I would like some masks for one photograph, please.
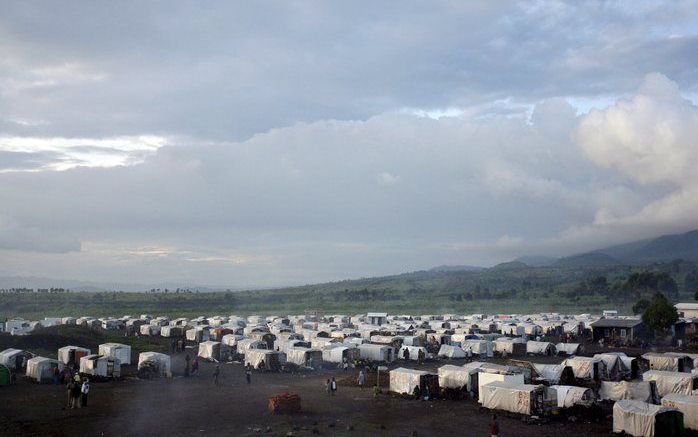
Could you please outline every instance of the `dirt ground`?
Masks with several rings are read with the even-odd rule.
[[[480,409],[475,401],[421,401],[404,399],[385,394],[374,398],[372,390],[340,385],[335,396],[328,396],[323,385],[327,378],[334,376],[338,379],[350,376],[339,370],[303,374],[253,373],[251,385],[247,385],[242,364],[221,364],[220,385],[214,386],[212,379],[214,364],[202,362],[199,376],[187,378],[181,377],[148,381],[129,378],[120,381],[93,383],[87,408],[76,410],[63,409],[68,400],[64,386],[40,385],[22,379],[15,385],[0,389],[4,401],[0,406],[0,433],[7,435],[245,435],[298,436],[307,435],[350,435],[443,436],[450,435],[487,436],[491,412]],[[607,419],[599,423],[574,423],[564,420],[556,423],[528,424],[518,417],[499,414],[501,436],[559,436],[563,431],[566,437],[610,434],[611,422]],[[303,413],[294,415],[271,415],[267,409],[268,398],[283,391],[301,395]],[[173,372],[182,375],[184,362],[182,352],[173,359]],[[424,367],[437,367],[433,362]]]

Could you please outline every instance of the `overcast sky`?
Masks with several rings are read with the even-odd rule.
[[[288,285],[405,272],[443,264],[492,265],[524,254],[562,256],[607,245],[698,228],[698,1],[565,2],[360,2],[194,2],[4,1],[0,15],[0,274],[89,280],[150,283],[164,281],[235,287]]]

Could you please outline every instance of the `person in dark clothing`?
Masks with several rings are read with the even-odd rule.
[[[198,375],[198,371],[199,365],[198,357],[194,357],[194,358],[192,361],[191,372],[192,376]]]
[[[491,437],[498,437],[499,433],[499,426],[496,415],[492,415],[492,420],[490,423],[490,433]]]
[[[247,384],[250,384],[251,382],[251,366],[248,364],[246,367],[246,372],[245,370]]]
[[[219,381],[220,368],[219,364],[216,364],[213,374],[213,381],[214,385],[218,385]]]
[[[76,409],[74,408],[79,408],[79,404],[81,396],[82,386],[82,384],[78,381],[80,380],[75,380],[73,385],[72,388],[72,397],[71,408]]]
[[[405,348],[403,352],[403,358],[407,361],[409,361],[410,357],[410,353],[408,348]]]
[[[67,407],[65,408],[71,408],[73,403],[73,390],[75,382],[74,382],[72,378],[70,378],[66,386],[67,390]]]
[[[185,367],[184,376],[189,378],[191,366],[190,361],[190,356],[187,354],[185,357]]]

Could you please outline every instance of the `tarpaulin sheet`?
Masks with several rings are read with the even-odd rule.
[[[656,417],[658,414],[669,411],[673,411],[673,409],[664,406],[660,406],[632,400],[620,400],[614,404],[613,411],[613,432],[616,433],[624,432],[632,436],[654,437],[655,433]]]
[[[616,401],[624,399],[635,400],[650,403],[656,403],[658,400],[655,391],[652,387],[652,381],[636,381],[632,382],[626,381],[620,381],[616,382],[608,381],[602,381],[599,391],[599,396],[601,400],[605,400]]]

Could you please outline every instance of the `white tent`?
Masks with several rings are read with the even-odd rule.
[[[659,395],[654,381],[602,381],[599,391],[599,398],[602,400],[617,401],[623,399],[635,400],[650,403],[659,403]]]
[[[452,365],[445,365],[438,368],[439,386],[442,388],[459,390],[464,389],[467,391],[474,391],[476,387],[474,387],[477,379],[472,376],[480,372],[478,369]]]
[[[578,404],[587,405],[594,401],[595,396],[593,392],[590,388],[562,385],[553,385],[549,388],[557,390],[557,406],[561,408],[569,408]]]
[[[316,367],[322,364],[322,351],[318,349],[297,347],[291,347],[286,350],[287,362],[300,366]]]
[[[595,354],[592,358],[602,360],[605,365],[605,375],[602,376],[607,379],[616,379],[630,376],[631,368],[627,366],[625,362],[622,360],[620,355],[612,353],[604,353],[600,354]]]
[[[89,349],[76,346],[66,346],[58,349],[58,361],[64,364],[68,364],[73,363],[77,366],[81,357],[92,354]]]
[[[654,370],[649,370],[642,375],[644,381],[655,381],[657,386],[657,391],[661,397],[674,393],[689,395],[697,394],[694,391],[698,385],[698,374],[679,372],[662,371]]]
[[[572,357],[563,361],[563,365],[571,367],[576,378],[583,379],[596,379],[601,378],[602,375],[606,374],[605,369],[605,365],[604,360],[587,357]]]
[[[565,365],[545,364],[531,363],[533,367],[536,372],[540,377],[539,379],[547,382],[551,384],[555,384],[559,383],[562,376],[563,372],[566,367]]]
[[[579,343],[556,343],[555,347],[558,354],[572,355],[576,355],[580,352],[581,346]]]
[[[206,341],[199,343],[198,352],[198,356],[204,359],[218,362],[227,360],[229,352],[228,346],[224,345],[220,342],[212,341]]]
[[[145,324],[140,326],[140,333],[141,335],[150,336],[155,336],[159,335],[161,328],[161,326],[157,325],[149,325]]]
[[[111,377],[117,378],[121,376],[121,366],[118,358],[109,357],[102,355],[92,354],[80,358],[80,365],[79,369],[80,373],[104,378]]]
[[[669,394],[661,400],[661,405],[671,408],[677,409],[683,413],[684,417],[684,427],[688,429],[698,430],[698,396],[691,396],[680,394]]]
[[[195,326],[191,329],[187,330],[185,334],[187,341],[202,342],[210,340],[210,331],[209,326],[205,325],[198,325],[200,326]]]
[[[10,348],[3,350],[0,354],[0,364],[4,365],[9,369],[15,371],[26,369],[27,361],[34,356],[30,352],[18,349]]]
[[[500,354],[504,354],[505,353],[510,356],[522,355],[526,353],[526,340],[519,338],[502,337],[497,339],[493,342],[494,347],[494,351]]]
[[[536,414],[540,411],[541,406],[538,403],[538,393],[546,390],[544,386],[538,385],[519,384],[503,381],[494,381],[482,386],[479,392],[479,400],[483,407],[493,409],[508,411],[514,413],[529,415]]]
[[[244,338],[237,341],[237,353],[243,355],[245,354],[247,350],[254,349],[267,349],[267,343],[254,339]]]
[[[460,358],[465,358],[465,353],[463,349],[457,346],[447,345],[441,345],[438,353],[438,357],[455,359]]]
[[[647,437],[662,436],[661,432],[657,433],[656,426],[656,417],[661,414],[681,414],[678,410],[668,407],[649,404],[643,402],[630,400],[620,400],[614,404],[613,411],[613,432],[616,433],[624,432],[632,436],[642,436]]]
[[[138,365],[139,374],[141,370],[148,368],[154,373],[154,376],[171,376],[171,361],[170,356],[161,353],[153,352],[143,352],[139,354]]]
[[[690,372],[693,367],[693,359],[686,354],[670,353],[665,354],[661,353],[647,353],[642,355],[643,358],[649,361],[649,366],[651,370],[669,371],[678,372]]]
[[[131,365],[131,346],[118,343],[105,343],[98,346],[98,354],[104,356],[118,359],[121,365]]]
[[[461,347],[465,352],[470,348],[473,354],[481,356],[491,357],[493,356],[494,348],[493,342],[485,340],[478,340],[471,339],[462,341]]]
[[[286,363],[286,354],[284,353],[271,350],[259,349],[249,349],[245,355],[244,362],[245,366],[250,365],[257,370],[262,367],[267,370],[276,370],[281,365]]]
[[[233,334],[227,334],[223,336],[222,335],[221,342],[229,347],[236,347],[239,340],[243,339],[243,335]]]
[[[526,354],[545,355],[551,355],[555,354],[555,345],[549,342],[531,341],[526,342]]]
[[[422,347],[414,346],[402,346],[398,353],[398,359],[405,359],[405,351],[408,351],[409,355],[409,359],[413,361],[417,361],[418,359],[419,353],[421,350],[425,357],[427,356],[427,352],[426,348]]]
[[[403,368],[397,368],[390,371],[390,391],[401,394],[406,394],[410,395],[413,394],[415,387],[421,387],[421,382],[423,377],[431,375],[437,377],[435,374],[428,372],[419,370]]]
[[[478,393],[481,394],[483,386],[487,384],[495,382],[499,382],[511,384],[516,385],[524,385],[524,378],[523,374],[503,373],[491,373],[485,368],[479,368],[483,369],[478,375]],[[478,401],[482,403],[481,396]]]
[[[62,371],[64,366],[62,362],[44,357],[38,356],[33,358],[32,358],[27,361],[26,376],[39,382],[50,381],[53,377],[55,368],[59,368],[57,370]]]
[[[396,359],[395,354],[395,350],[393,347],[385,345],[379,345],[366,343],[358,345],[359,350],[361,358],[373,361],[384,362],[391,362]]]
[[[341,343],[338,345],[330,345],[322,348],[322,358],[324,362],[333,363],[342,363],[345,358],[346,358],[348,362],[352,362],[360,357],[360,353],[357,347],[351,346],[346,346]]]

